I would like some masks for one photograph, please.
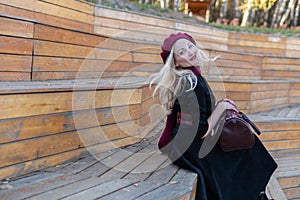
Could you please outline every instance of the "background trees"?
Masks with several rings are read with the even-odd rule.
[[[233,25],[246,26],[250,25],[259,27],[263,26],[264,27],[291,29],[299,28],[300,24],[299,14],[300,10],[300,0],[205,0],[211,3],[208,6],[208,15],[206,18],[206,22],[215,22],[225,24]],[[186,4],[186,0],[140,0],[137,2],[147,4],[156,5],[162,8],[167,8],[178,11],[183,11],[187,9]]]

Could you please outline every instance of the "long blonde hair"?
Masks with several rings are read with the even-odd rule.
[[[171,49],[170,53],[164,65],[160,71],[154,75],[150,76],[150,87],[155,83],[157,83],[153,92],[153,96],[159,91],[159,96],[160,102],[167,114],[170,114],[172,110],[171,109],[177,97],[181,95],[185,92],[192,90],[196,87],[197,83],[197,78],[194,73],[190,70],[175,66],[175,59],[173,55],[174,53],[174,44]],[[200,60],[200,66],[196,66],[202,68],[204,63],[204,62],[213,61],[217,58],[211,58],[203,51],[198,47],[197,48],[198,57]]]

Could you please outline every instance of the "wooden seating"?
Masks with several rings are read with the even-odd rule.
[[[22,82],[9,83],[8,87],[6,82],[1,83],[1,102],[5,102],[2,107],[2,113],[0,122],[1,130],[1,141],[0,150],[2,153],[0,157],[1,163],[1,179],[18,176],[55,165],[78,156],[86,151],[97,152],[138,142],[152,129],[161,115],[160,107],[154,107],[158,100],[152,97],[152,92],[142,79],[128,79],[121,84],[117,84],[118,79],[84,80],[70,81]]]
[[[159,123],[142,141],[124,148],[118,148],[92,155],[84,154],[71,161],[63,163],[54,167],[46,169],[34,174],[13,180],[8,184],[14,187],[8,191],[0,190],[0,198],[15,199],[22,199],[26,198],[33,199],[45,199],[49,198],[54,199],[95,199],[93,198],[102,199],[194,199],[195,195],[197,179],[197,175],[189,171],[174,166],[167,157],[159,152],[156,146],[158,137],[163,127],[163,123]],[[282,194],[276,178],[272,178],[267,188],[267,193],[269,197],[278,200],[282,200],[286,198]]]
[[[196,174],[178,168],[171,164],[167,157],[159,152],[157,148],[157,137],[163,127],[162,122],[139,143],[123,148],[118,148],[92,155],[84,154],[78,157],[71,162],[67,162],[48,169],[33,175],[9,182],[14,188],[8,191],[0,190],[0,198],[9,199],[21,199],[25,198],[36,199],[95,199],[155,199],[194,199],[196,187],[197,178]]]
[[[300,126],[300,105],[295,105],[279,109],[275,109],[271,111],[257,114],[249,115],[249,117],[253,119],[260,128],[263,133],[260,137],[263,141],[264,145],[268,148],[275,159],[279,166],[275,173],[277,179],[279,184],[283,191],[287,199],[295,199],[300,198],[300,188],[298,183],[300,182],[300,132],[299,134]]]

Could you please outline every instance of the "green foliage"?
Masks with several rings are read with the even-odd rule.
[[[254,33],[261,34],[281,35],[288,36],[300,36],[300,30],[294,30],[280,29],[276,29],[264,27],[260,27],[248,26],[246,27],[234,26],[219,24],[211,23],[209,25],[214,26],[212,27],[218,28],[224,30],[238,32]]]
[[[98,0],[84,0],[91,3],[98,4]]]
[[[165,13],[169,12],[169,9],[165,8],[164,9],[160,9],[160,12]]]

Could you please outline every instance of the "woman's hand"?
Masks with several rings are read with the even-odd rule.
[[[228,109],[235,110],[237,112],[239,112],[236,105],[235,105],[234,101],[226,98],[224,98],[217,103],[221,104],[219,103],[224,104],[221,106],[226,108],[224,109]]]

